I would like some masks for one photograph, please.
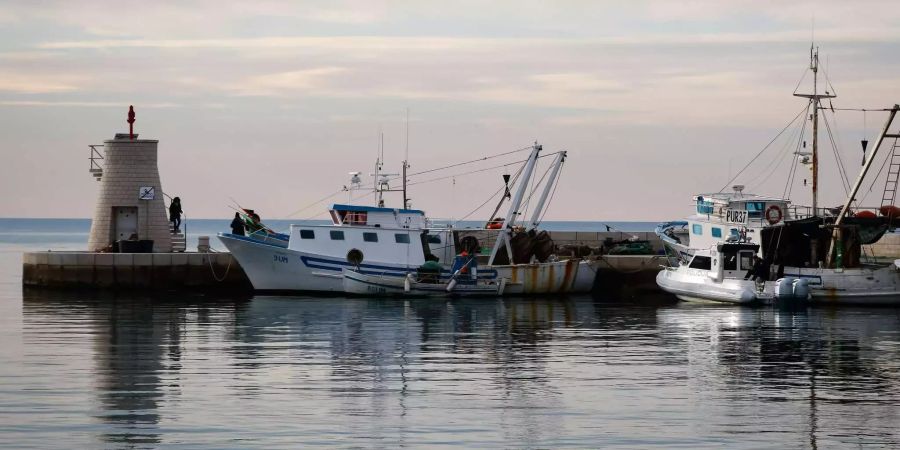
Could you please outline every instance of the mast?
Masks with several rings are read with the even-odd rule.
[[[885,138],[900,138],[900,134],[889,134],[888,132],[897,114],[900,109],[900,105],[895,104],[890,110],[889,116],[872,150],[867,157],[865,163],[852,188],[846,201],[836,219],[826,262],[830,264],[835,254],[835,249],[837,254],[836,265],[839,268],[842,264],[842,248],[840,227],[866,176],[882,143]]]
[[[404,160],[402,166],[402,189],[403,201],[402,208],[409,208],[407,194],[407,174],[409,151],[409,107],[406,110],[406,122],[405,151]]]
[[[408,162],[404,159],[402,166],[402,189],[403,201],[402,208],[404,209],[409,208],[407,193],[407,174]]]
[[[503,228],[499,233],[487,264],[492,266],[501,245],[505,245],[511,263],[513,259],[511,246],[509,242],[512,225],[516,217],[519,213],[518,209],[522,201],[530,180],[539,154],[542,149],[541,145],[535,143],[526,164],[520,180],[519,185],[511,202],[509,210],[503,223]]]
[[[846,202],[843,206],[836,220],[835,224],[840,225],[851,205],[865,177],[873,162],[875,156],[883,141],[887,137],[900,137],[896,134],[888,134],[889,129],[896,115],[900,109],[900,105],[895,104],[890,110],[889,116],[872,150],[869,154],[863,167],[852,189]]]
[[[826,94],[818,94],[817,85],[818,62],[819,62],[818,48],[811,44],[810,51],[810,69],[813,73],[813,94],[799,94],[795,92],[793,95],[797,97],[808,98],[812,107],[813,136],[812,147],[812,216],[818,216],[818,117],[822,98],[835,98],[836,95],[829,93],[826,89]]]
[[[529,229],[535,229],[538,227],[545,204],[550,194],[560,170],[565,160],[567,153],[566,151],[561,151],[554,160],[551,172],[538,203],[533,212],[529,227]]]

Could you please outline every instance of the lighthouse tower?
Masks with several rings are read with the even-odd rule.
[[[102,251],[109,248],[116,240],[153,240],[153,252],[172,252],[172,240],[157,163],[157,140],[141,139],[132,131],[135,118],[134,109],[130,106],[128,122],[130,129],[128,134],[116,134],[114,139],[104,141],[104,152],[102,174],[94,174],[101,178],[101,187],[92,222],[88,245],[89,251]]]

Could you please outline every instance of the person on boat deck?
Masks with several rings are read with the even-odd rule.
[[[244,223],[240,216],[239,212],[235,212],[235,216],[230,225],[233,235],[245,236],[245,232]]]
[[[170,222],[173,224],[173,233],[177,233],[180,232],[180,229],[182,209],[179,197],[174,197],[169,207]]]
[[[769,274],[769,266],[766,262],[754,254],[751,259],[751,268],[747,272],[744,279],[750,279],[754,281],[767,281]]]

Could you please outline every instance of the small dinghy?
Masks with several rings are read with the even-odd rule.
[[[430,277],[420,277],[412,273],[403,278],[384,276],[376,274],[365,274],[353,269],[343,269],[343,287],[345,292],[349,294],[373,296],[412,297],[461,297],[484,296],[502,296],[507,280],[480,280],[462,279],[467,277],[452,277],[446,280]]]
[[[773,282],[766,281],[768,269],[756,256],[760,245],[748,243],[722,243],[710,250],[698,250],[693,256],[690,262],[681,264],[676,268],[667,267],[657,275],[657,284],[664,290],[685,301],[711,301],[742,304],[778,301],[807,301],[810,296],[808,280],[786,277]]]

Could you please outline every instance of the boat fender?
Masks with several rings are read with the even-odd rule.
[[[810,295],[810,290],[808,280],[800,278],[802,279],[796,279],[793,283],[793,294],[794,298],[799,299],[807,299]]]
[[[505,290],[506,285],[507,283],[507,279],[505,278],[501,278],[500,283],[498,289],[498,295],[502,296]]]
[[[407,293],[411,291],[411,287],[413,275],[410,273],[408,273],[404,281],[404,292],[408,292]]]
[[[765,216],[769,224],[773,225],[779,223],[783,217],[783,213],[781,209],[778,205],[773,204],[768,207],[765,212]]]
[[[785,298],[790,298],[794,296],[794,289],[793,285],[797,278],[789,277],[784,277],[786,278],[781,278],[776,281],[776,287],[775,296],[780,299]]]
[[[448,284],[446,290],[448,292],[452,292],[452,291],[455,287],[457,283],[457,281],[456,279],[452,279]]]

